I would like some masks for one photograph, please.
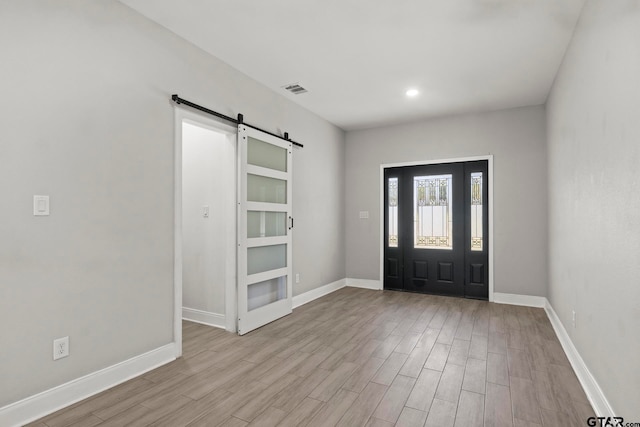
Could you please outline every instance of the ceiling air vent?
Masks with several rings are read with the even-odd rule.
[[[283,86],[284,89],[296,95],[308,92],[306,89],[298,84],[291,84]]]

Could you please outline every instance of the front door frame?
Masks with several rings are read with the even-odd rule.
[[[380,183],[379,187],[380,191],[380,245],[379,243],[380,254],[379,289],[383,289],[384,285],[384,246],[385,242],[384,225],[385,212],[384,195],[385,186],[384,175],[384,169],[398,167],[428,165],[447,163],[456,163],[483,160],[488,161],[488,175],[489,183],[487,187],[488,195],[488,213],[489,231],[488,235],[489,247],[488,261],[489,269],[488,279],[489,285],[489,293],[488,297],[490,302],[494,302],[494,251],[493,190],[493,154],[486,155],[456,158],[439,159],[396,163],[386,163],[380,165]]]

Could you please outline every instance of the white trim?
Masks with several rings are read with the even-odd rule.
[[[174,329],[175,358],[182,356],[182,301],[183,294],[182,273],[183,262],[182,249],[182,144],[183,120],[186,114],[185,110],[176,107],[174,110]]]
[[[392,167],[385,164],[380,164],[379,187],[379,202],[380,206],[379,227],[380,242],[379,247],[379,281],[384,284],[384,256],[385,234],[384,232],[385,220],[384,187],[385,189],[384,174],[384,168]]]
[[[293,297],[293,307],[294,309],[315,300],[345,287],[352,287],[376,290],[382,290],[382,282],[378,280],[348,278],[344,278],[326,285],[316,288],[312,290]]]
[[[604,417],[612,417],[617,415],[610,404],[596,380],[593,376],[576,348],[559,318],[548,300],[545,297],[545,303],[544,308],[550,321],[567,356],[597,416]]]
[[[284,172],[277,170],[250,164],[246,164],[246,174],[253,174],[280,180],[286,180],[290,178],[288,172]]]
[[[496,303],[535,307],[544,309],[567,357],[583,389],[597,416],[604,417],[612,417],[617,415],[610,404],[596,380],[591,373],[572,341],[565,328],[547,298],[536,296],[521,295],[501,293],[494,293]]]
[[[360,288],[376,290],[383,290],[383,284],[382,280],[359,279],[353,278],[346,278],[346,286]]]
[[[269,237],[255,237],[247,240],[247,248],[259,247],[273,245],[279,245],[288,243],[288,236],[271,236]]]
[[[348,279],[340,279],[340,280],[324,285],[301,294],[293,297],[293,307],[294,309],[308,303],[345,287]]]
[[[182,252],[182,122],[188,123],[227,135],[237,157],[237,128],[226,124],[199,113],[180,107],[176,105],[174,109],[174,340],[176,357],[180,357],[182,353],[182,324],[183,312],[182,301],[183,297],[182,270],[183,263]],[[229,243],[227,250],[228,257],[226,263],[228,273],[225,279],[225,330],[235,333],[237,329],[236,318],[236,285],[235,268],[236,262],[235,255],[235,222],[230,231],[232,239],[228,239]],[[234,223],[236,218],[234,201],[234,214],[226,218]]]
[[[245,202],[247,210],[258,211],[286,212],[288,212],[288,206],[284,204],[271,203],[265,202],[259,202],[247,201]]]
[[[237,331],[237,235],[236,231],[237,225],[237,216],[238,196],[236,186],[233,184],[233,206],[228,213],[227,221],[233,225],[227,228],[227,240],[228,244],[227,249],[226,268],[227,274],[225,286],[225,303],[226,331],[236,333]],[[227,135],[234,150],[234,161],[238,156],[237,127],[229,127],[232,131]],[[237,179],[237,169],[233,175],[233,179]],[[237,168],[237,160],[235,164]]]
[[[489,252],[488,256],[489,268],[489,293],[488,298],[490,302],[494,301],[495,296],[494,283],[494,245],[495,247],[494,240],[494,178],[493,155],[487,155],[488,165],[488,176],[489,180],[488,191],[488,211],[489,217],[488,221],[489,229]]]
[[[210,326],[226,329],[226,318],[224,314],[219,314],[191,308],[183,307],[182,312],[182,319]]]
[[[540,308],[544,308],[546,303],[546,297],[524,295],[504,293],[494,293],[494,298],[493,302],[501,304],[505,304],[523,306],[533,307]]]
[[[6,406],[0,409],[0,425],[7,426],[20,426],[33,421],[131,379],[174,360],[176,352],[175,345],[172,343],[76,379]]]
[[[426,165],[446,163],[456,163],[473,161],[484,160],[488,160],[494,156],[490,154],[489,155],[485,155],[473,156],[456,158],[436,159],[415,161],[401,162],[380,164],[384,168],[391,168],[396,167],[415,166]]]
[[[380,245],[379,243],[380,255],[379,274],[381,285],[381,290],[384,279],[384,236],[384,168],[424,165],[447,163],[457,163],[471,161],[488,160],[488,173],[489,183],[488,190],[489,232],[488,236],[489,244],[488,263],[489,261],[489,293],[488,298],[490,302],[494,302],[494,196],[493,192],[494,184],[493,161],[493,154],[486,155],[444,159],[440,159],[417,161],[380,164],[380,221]]]
[[[286,276],[289,281],[290,267],[284,267],[274,270],[270,270],[262,272],[249,275],[245,274],[245,281],[247,285],[258,283],[269,280],[274,279],[285,276]],[[291,293],[289,291],[289,296]],[[292,264],[288,263],[290,265]]]

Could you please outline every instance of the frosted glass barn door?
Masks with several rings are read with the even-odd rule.
[[[293,222],[291,210],[292,188],[292,144],[288,142],[243,125],[238,125],[239,159],[238,199],[239,203],[238,224],[238,333],[242,335],[284,316],[292,312],[292,252],[291,248]]]

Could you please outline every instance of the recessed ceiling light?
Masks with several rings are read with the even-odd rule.
[[[406,92],[406,96],[411,97],[416,97],[419,93],[420,92],[416,89],[408,89]]]

